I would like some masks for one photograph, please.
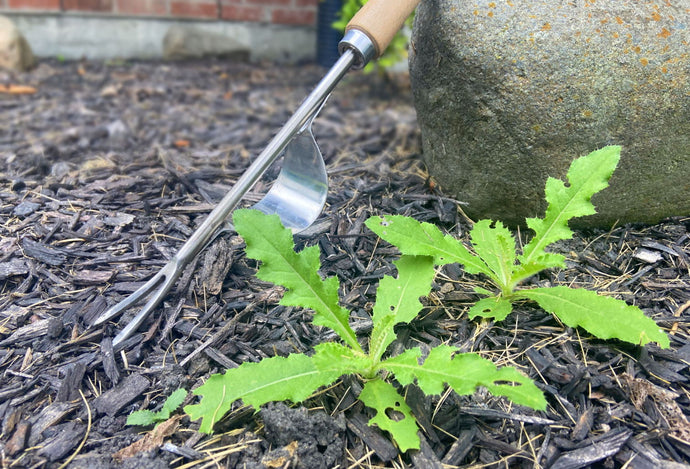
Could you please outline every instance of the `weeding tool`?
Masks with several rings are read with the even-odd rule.
[[[130,307],[148,298],[141,310],[113,339],[113,346],[117,347],[135,331],[171,289],[186,265],[222,231],[225,220],[243,197],[277,158],[284,154],[283,166],[270,190],[254,207],[266,213],[277,213],[286,227],[298,232],[310,226],[321,212],[325,204],[328,187],[327,175],[323,159],[312,133],[311,124],[335,86],[350,69],[360,69],[371,60],[380,56],[421,0],[369,0],[348,24],[345,34],[339,45],[340,57],[261,153],[177,253],[158,273],[128,297],[107,310],[94,322],[94,326],[106,322]]]

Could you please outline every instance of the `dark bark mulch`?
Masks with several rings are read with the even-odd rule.
[[[397,346],[449,343],[522,370],[542,387],[550,403],[546,413],[518,407],[481,391],[463,398],[451,393],[428,398],[412,385],[405,394],[422,427],[422,450],[401,454],[378,429],[367,426],[368,410],[355,400],[361,383],[348,377],[299,406],[271,404],[257,413],[238,404],[210,436],[197,433],[198,423],[179,416],[147,434],[153,444],[117,453],[141,438],[144,429],[125,426],[127,415],[137,409],[158,409],[172,390],[199,386],[211,373],[270,356],[308,350],[333,336],[309,323],[310,312],[277,305],[281,290],[254,278],[256,264],[245,259],[240,238],[229,234],[218,239],[188,268],[161,306],[122,350],[112,348],[116,325],[88,328],[101,312],[136,289],[163,266],[289,116],[324,71],[314,66],[276,67],[208,61],[200,63],[44,63],[26,75],[0,74],[0,83],[34,86],[35,94],[0,94],[0,282],[0,412],[3,467],[342,467],[590,467],[672,468],[690,460],[689,394],[690,218],[674,218],[655,226],[625,226],[606,231],[581,232],[559,248],[568,256],[569,269],[544,273],[533,282],[589,287],[638,305],[672,335],[670,350],[602,341],[563,326],[551,316],[524,304],[503,323],[471,322],[465,309],[478,299],[473,289],[481,280],[452,265],[440,271],[421,317],[400,329]],[[342,83],[313,126],[329,169],[332,188],[322,218],[296,241],[301,245],[319,244],[323,252],[323,273],[341,278],[343,304],[353,311],[355,329],[366,334],[377,281],[391,271],[396,252],[362,226],[371,214],[400,213],[437,224],[457,236],[465,236],[469,223],[457,202],[443,195],[426,176],[409,90],[404,79],[352,74]],[[246,200],[255,202],[278,172],[273,167]]]

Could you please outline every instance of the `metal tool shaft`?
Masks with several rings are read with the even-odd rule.
[[[175,257],[183,264],[189,262],[206,244],[246,193],[281,154],[291,139],[297,134],[313,113],[317,111],[323,102],[340,80],[352,66],[355,60],[355,54],[350,50],[346,50],[286,123],[252,164],[238,180],[215,208],[181,248]]]
[[[139,327],[149,313],[153,310],[169,291],[185,266],[203,249],[218,231],[239,202],[270,166],[284,151],[288,145],[318,111],[325,100],[340,80],[357,61],[357,56],[354,51],[347,49],[341,56],[261,153],[175,255],[159,272],[138,290],[127,298],[108,309],[92,325],[102,324],[141,300],[150,293],[154,292],[139,313],[123,328],[113,341],[113,345],[119,345]]]

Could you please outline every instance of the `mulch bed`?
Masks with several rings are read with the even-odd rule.
[[[148,429],[125,426],[127,415],[137,409],[158,409],[173,390],[196,388],[212,373],[269,356],[305,350],[334,336],[310,323],[310,312],[278,305],[280,289],[254,278],[256,263],[245,259],[241,239],[231,234],[219,238],[187,269],[165,301],[121,350],[112,348],[117,322],[96,329],[88,327],[101,312],[136,289],[163,266],[273,135],[325,71],[315,66],[263,66],[210,61],[187,63],[61,63],[49,60],[28,74],[0,73],[0,83],[31,86],[0,94],[0,282],[0,404],[2,467],[150,468],[167,467],[353,467],[539,467],[672,468],[690,460],[688,319],[690,315],[690,218],[671,219],[655,226],[625,226],[606,231],[578,232],[575,239],[558,247],[569,258],[567,270],[548,272],[532,281],[541,284],[564,284],[592,288],[636,304],[671,334],[670,350],[596,340],[525,304],[501,324],[468,321],[465,309],[478,299],[472,288],[482,281],[451,265],[440,271],[423,313],[407,327],[399,327],[399,345],[448,343],[520,369],[538,383],[550,401],[546,413],[521,408],[481,391],[463,398],[451,393],[428,398],[412,385],[405,395],[423,427],[423,450],[400,454],[383,433],[366,425],[370,413],[355,398],[362,385],[348,377],[300,405],[270,404],[257,414],[238,404],[210,436],[197,433],[198,423],[180,416],[148,433],[149,443],[131,447]],[[397,252],[362,226],[368,215],[400,213],[437,224],[457,236],[465,236],[470,224],[457,201],[443,195],[426,176],[409,88],[403,77],[351,74],[334,94],[313,126],[330,172],[331,188],[326,208],[316,224],[297,238],[298,245],[319,245],[323,252],[323,273],[341,278],[343,304],[354,312],[354,328],[366,334],[377,281],[390,271]],[[256,201],[278,171],[274,167],[245,200]],[[122,325],[135,310],[118,319]]]

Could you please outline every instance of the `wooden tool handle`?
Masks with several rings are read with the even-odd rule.
[[[354,29],[358,30],[366,34],[370,38],[376,49],[376,57],[380,57],[383,53],[395,35],[400,29],[405,21],[414,10],[421,0],[369,0],[355,15],[347,25],[346,31]]]

